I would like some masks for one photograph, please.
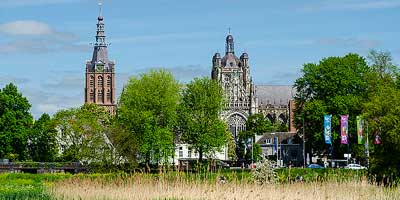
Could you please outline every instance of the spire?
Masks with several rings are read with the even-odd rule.
[[[102,9],[103,4],[99,1],[99,13],[97,25],[96,37],[96,41],[94,44],[94,50],[92,60],[92,69],[94,69],[98,63],[99,64],[104,65],[104,69],[110,68],[109,64],[107,47],[108,45],[106,42],[105,37],[106,39],[104,28],[104,23],[103,21],[104,19],[102,15],[103,7]]]
[[[234,54],[234,45],[233,36],[229,34],[226,38],[226,54],[230,53]]]
[[[95,46],[107,46],[107,44],[105,42],[105,36],[106,38],[104,31],[104,26],[102,12],[102,5],[103,5],[100,1],[99,3],[99,13],[97,27],[96,41]]]

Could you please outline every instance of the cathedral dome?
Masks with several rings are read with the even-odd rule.
[[[233,54],[231,53],[230,53],[226,55],[222,58],[221,63],[223,67],[239,67],[241,66],[241,62],[240,59]]]

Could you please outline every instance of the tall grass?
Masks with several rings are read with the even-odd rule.
[[[296,199],[300,200],[317,199],[350,199],[354,200],[377,199],[400,199],[400,188],[387,188],[371,184],[364,180],[356,181],[345,181],[341,182],[333,181],[283,184],[265,185],[258,185],[250,182],[238,181],[223,183],[217,180],[210,182],[211,179],[205,180],[193,180],[185,178],[179,178],[183,176],[172,177],[169,175],[150,176],[147,174],[136,174],[126,178],[114,178],[112,181],[104,179],[86,179],[74,178],[59,182],[49,189],[49,193],[58,198],[63,199],[212,199]]]
[[[245,170],[192,173],[186,172],[174,172],[151,174],[143,173],[81,174],[74,175],[64,174],[46,174],[42,175],[30,174],[0,174],[0,199],[161,199],[175,200],[188,199],[287,199],[307,200],[312,199],[368,199],[400,199],[400,188],[394,187],[384,187],[372,184],[367,179],[364,171],[338,170],[321,170],[299,169],[285,169],[277,171],[280,180],[278,184],[261,185],[254,183],[250,172]],[[300,175],[304,177],[304,182],[295,182],[293,177]]]

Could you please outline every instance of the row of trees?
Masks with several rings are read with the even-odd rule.
[[[0,143],[0,158],[9,158],[13,160],[52,161],[84,161],[106,165],[124,162],[128,162],[132,164],[144,163],[149,164],[169,163],[175,152],[175,144],[180,143],[190,144],[193,150],[199,153],[200,160],[207,156],[212,156],[228,143],[232,144],[232,138],[225,123],[220,119],[219,115],[226,104],[222,89],[217,82],[207,78],[195,79],[183,87],[173,76],[170,72],[163,70],[155,70],[136,76],[130,78],[121,95],[116,116],[110,116],[103,107],[92,104],[86,104],[81,107],[58,111],[51,120],[48,114],[44,114],[35,122],[29,112],[30,106],[28,100],[19,93],[14,85],[9,84],[0,92]]]
[[[329,146],[325,144],[323,137],[323,114],[332,114],[332,129],[333,153],[332,158],[342,158],[348,147],[340,144],[340,115],[349,114],[349,138],[351,153],[360,161],[366,160],[365,145],[357,145],[356,116],[360,115],[364,117],[368,126],[369,138],[372,142],[375,136],[373,133],[379,133],[382,139],[382,145],[374,145],[371,141],[369,147],[371,158],[370,171],[381,177],[393,175],[400,177],[400,136],[399,132],[400,122],[399,110],[400,106],[400,86],[398,68],[393,64],[391,54],[387,52],[371,51],[368,57],[369,63],[362,57],[356,54],[349,54],[342,57],[329,57],[322,60],[317,64],[313,63],[304,64],[303,76],[296,80],[295,85],[297,90],[296,97],[295,123],[300,133],[304,128],[307,147],[307,152],[313,152],[317,154],[329,154]]]

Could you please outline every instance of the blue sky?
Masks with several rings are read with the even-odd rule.
[[[390,51],[397,64],[400,58],[400,27],[397,22],[400,18],[400,0],[314,0],[292,1],[252,0],[243,1],[235,0],[150,0],[146,1],[104,0],[103,13],[107,39],[112,44],[109,48],[109,57],[116,62],[117,91],[119,93],[129,77],[153,68],[163,67],[171,70],[180,81],[184,82],[198,76],[209,76],[211,69],[211,58],[215,52],[224,53],[225,38],[230,27],[235,40],[236,55],[246,51],[249,55],[253,81],[257,84],[290,85],[299,76],[302,65],[308,62],[318,62],[321,58],[329,56],[340,56],[353,52],[365,56],[370,49]],[[44,112],[52,114],[61,109],[79,106],[83,104],[85,60],[91,58],[92,49],[89,43],[94,41],[98,11],[97,0],[0,0],[0,87],[13,81],[32,104],[32,112],[36,119]]]

